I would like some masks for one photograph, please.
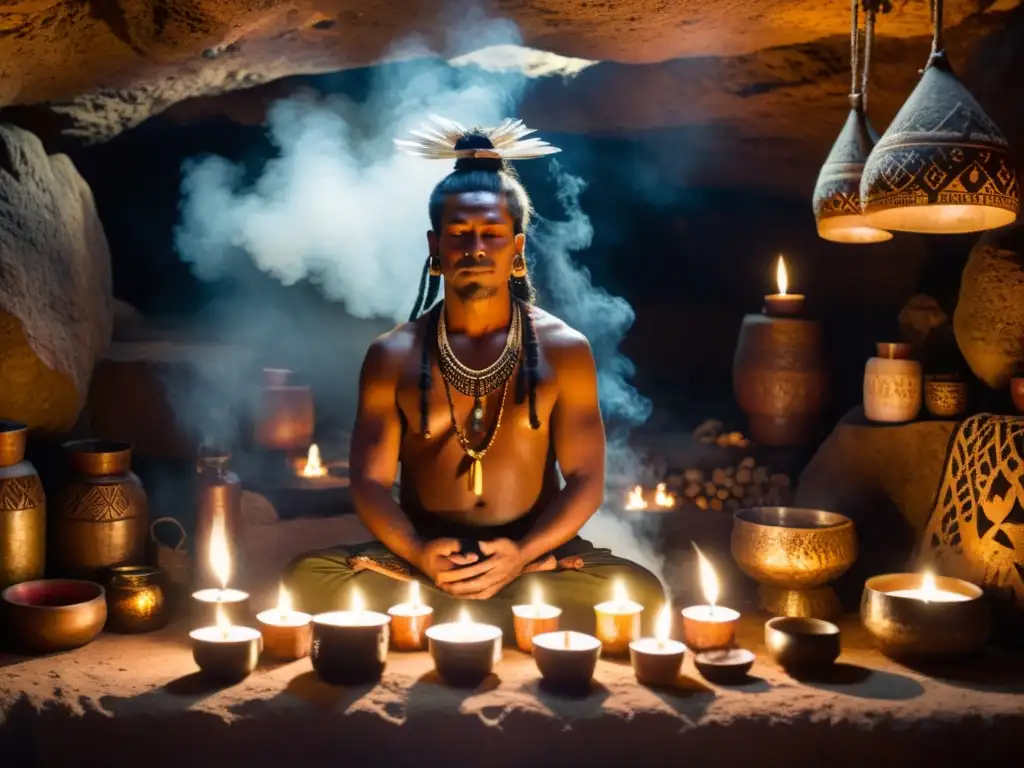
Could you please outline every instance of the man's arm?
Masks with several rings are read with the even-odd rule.
[[[534,561],[572,539],[602,504],[604,496],[605,466],[605,431],[599,404],[596,367],[589,343],[582,336],[564,345],[553,358],[559,393],[552,416],[552,432],[556,459],[566,484],[539,517],[534,529],[519,544],[525,563]]]
[[[386,339],[378,339],[372,343],[365,357],[360,375],[358,408],[351,442],[350,461],[350,489],[358,517],[387,548],[410,563],[417,564],[421,551],[421,543],[408,517],[392,496],[392,489],[397,475],[401,437],[401,426],[396,397],[397,385],[400,368],[390,356]]]

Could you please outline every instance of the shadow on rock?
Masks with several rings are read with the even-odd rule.
[[[951,661],[899,660],[904,666],[922,675],[952,686],[983,692],[1010,693],[1024,693],[1024,658],[1018,653],[1010,653],[1001,650],[991,649],[972,657]]]
[[[796,679],[807,686],[865,699],[884,700],[910,700],[921,696],[924,692],[923,686],[915,680],[906,676],[845,663],[837,663],[830,668],[814,674],[791,674]]]

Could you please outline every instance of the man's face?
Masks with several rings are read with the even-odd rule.
[[[514,221],[501,194],[489,192],[470,192],[447,195],[440,223],[440,232],[428,232],[428,240],[432,253],[439,259],[444,279],[464,301],[482,300],[490,297],[506,286],[511,274],[513,258],[524,248],[525,236],[514,232]]]

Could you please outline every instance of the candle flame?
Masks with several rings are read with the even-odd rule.
[[[277,610],[282,617],[285,614],[290,613],[293,609],[293,603],[290,595],[282,582],[279,591],[279,598]]]
[[[313,443],[308,450],[306,463],[302,470],[301,474],[305,477],[325,477],[328,473],[328,468],[323,465],[319,448],[317,444]]]
[[[458,617],[458,624],[465,626],[471,624],[472,622],[467,608],[463,607],[460,611]]]
[[[777,265],[776,273],[776,277],[778,289],[778,293],[786,296],[788,288],[788,275],[784,259],[780,253]]]
[[[420,586],[418,581],[414,580],[410,582],[408,602],[414,607],[417,608],[421,607],[422,603],[421,601]]]
[[[647,509],[648,503],[644,497],[643,489],[640,485],[636,485],[633,489],[628,492],[625,506],[627,510],[642,510]]]
[[[676,502],[674,494],[667,492],[667,485],[664,483],[660,483],[656,486],[655,499],[656,506],[667,509],[674,508]]]
[[[533,606],[535,610],[539,608],[543,603],[543,597],[541,589],[538,585],[534,585],[533,592]]]
[[[361,612],[366,610],[365,600],[360,590],[354,587],[351,592],[350,601],[351,606],[350,610],[354,612]]]
[[[616,580],[613,585],[613,600],[615,603],[622,604],[628,602],[629,598],[624,583],[620,580]]]
[[[720,595],[720,585],[716,574],[710,563],[698,547],[694,544],[698,557],[701,586],[705,599],[712,610],[717,603]]]
[[[221,515],[216,515],[213,520],[211,530],[209,546],[209,564],[213,573],[219,581],[222,589],[226,589],[231,573],[231,559],[228,545],[225,518]]]
[[[230,619],[225,612],[222,605],[218,603],[216,607],[216,624],[217,628],[225,639],[228,637],[231,627]]]
[[[922,595],[922,599],[926,602],[932,601],[936,596],[938,592],[934,576],[930,571],[926,571],[923,575],[920,590]]]
[[[670,638],[671,630],[671,614],[669,604],[666,602],[656,620],[655,633],[656,640],[660,644],[664,644]]]

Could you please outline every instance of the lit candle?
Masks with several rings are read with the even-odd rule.
[[[553,632],[558,629],[559,619],[562,612],[558,607],[544,604],[540,588],[536,587],[533,593],[533,604],[513,606],[514,624],[514,631],[517,645],[520,650],[528,653],[532,652],[532,639],[535,635]]]
[[[534,635],[532,639],[533,656],[544,681],[548,684],[557,688],[572,690],[584,690],[590,687],[596,665],[601,653],[601,641],[592,635],[570,631],[555,631],[553,632]]]
[[[733,643],[739,613],[735,610],[717,605],[720,592],[719,582],[713,568],[699,549],[695,547],[698,557],[701,586],[707,604],[687,607],[682,610],[683,624],[683,642],[690,648],[698,651],[726,647]]]
[[[420,583],[414,580],[409,583],[409,594],[407,602],[396,604],[389,609],[388,613],[391,617],[391,647],[398,650],[411,651],[424,649],[426,641],[426,629],[431,626],[433,615],[433,609],[423,603],[420,594]]]
[[[351,606],[349,610],[342,610],[318,614],[313,617],[313,634],[311,658],[313,668],[321,679],[328,683],[345,685],[379,681],[384,669],[388,650],[390,616],[367,610],[361,593],[356,587],[351,590]]]
[[[972,598],[966,595],[939,589],[936,586],[934,575],[928,571],[922,575],[921,586],[915,589],[906,589],[891,591],[887,593],[890,597],[900,597],[918,600],[929,603],[964,602]]]
[[[601,640],[604,654],[626,654],[631,642],[639,638],[641,618],[643,606],[629,599],[622,581],[615,581],[613,588],[613,599],[595,606],[597,630],[597,637]]]
[[[777,263],[776,274],[778,293],[765,295],[765,314],[776,317],[792,317],[800,315],[804,306],[805,295],[788,293],[788,274],[783,257],[780,255]]]
[[[236,682],[244,678],[255,669],[262,649],[262,640],[260,632],[254,628],[232,625],[222,604],[217,604],[214,609],[215,615],[215,625],[198,628],[191,631],[193,658],[205,677],[225,682]]]
[[[657,618],[654,637],[635,640],[629,644],[631,662],[637,681],[643,685],[658,686],[670,686],[677,680],[683,663],[686,647],[683,643],[670,638],[671,628],[671,612],[667,602]]]
[[[476,623],[471,620],[467,610],[462,608],[458,621],[429,627],[426,631],[429,650],[438,673],[448,684],[460,687],[475,687],[491,673],[494,665],[501,657],[502,629],[496,626]]]
[[[312,640],[311,615],[293,610],[291,598],[283,583],[280,588],[278,606],[274,609],[265,610],[257,615],[257,621],[264,639],[264,649],[268,655],[284,660],[292,660],[304,657],[309,654]]]
[[[217,516],[212,522],[209,549],[209,563],[210,569],[222,586],[218,588],[203,589],[193,593],[193,604],[196,615],[195,623],[199,626],[209,626],[215,624],[217,615],[222,612],[232,624],[243,624],[251,618],[248,592],[226,588],[231,575],[231,558],[227,540],[226,524],[222,516]]]

